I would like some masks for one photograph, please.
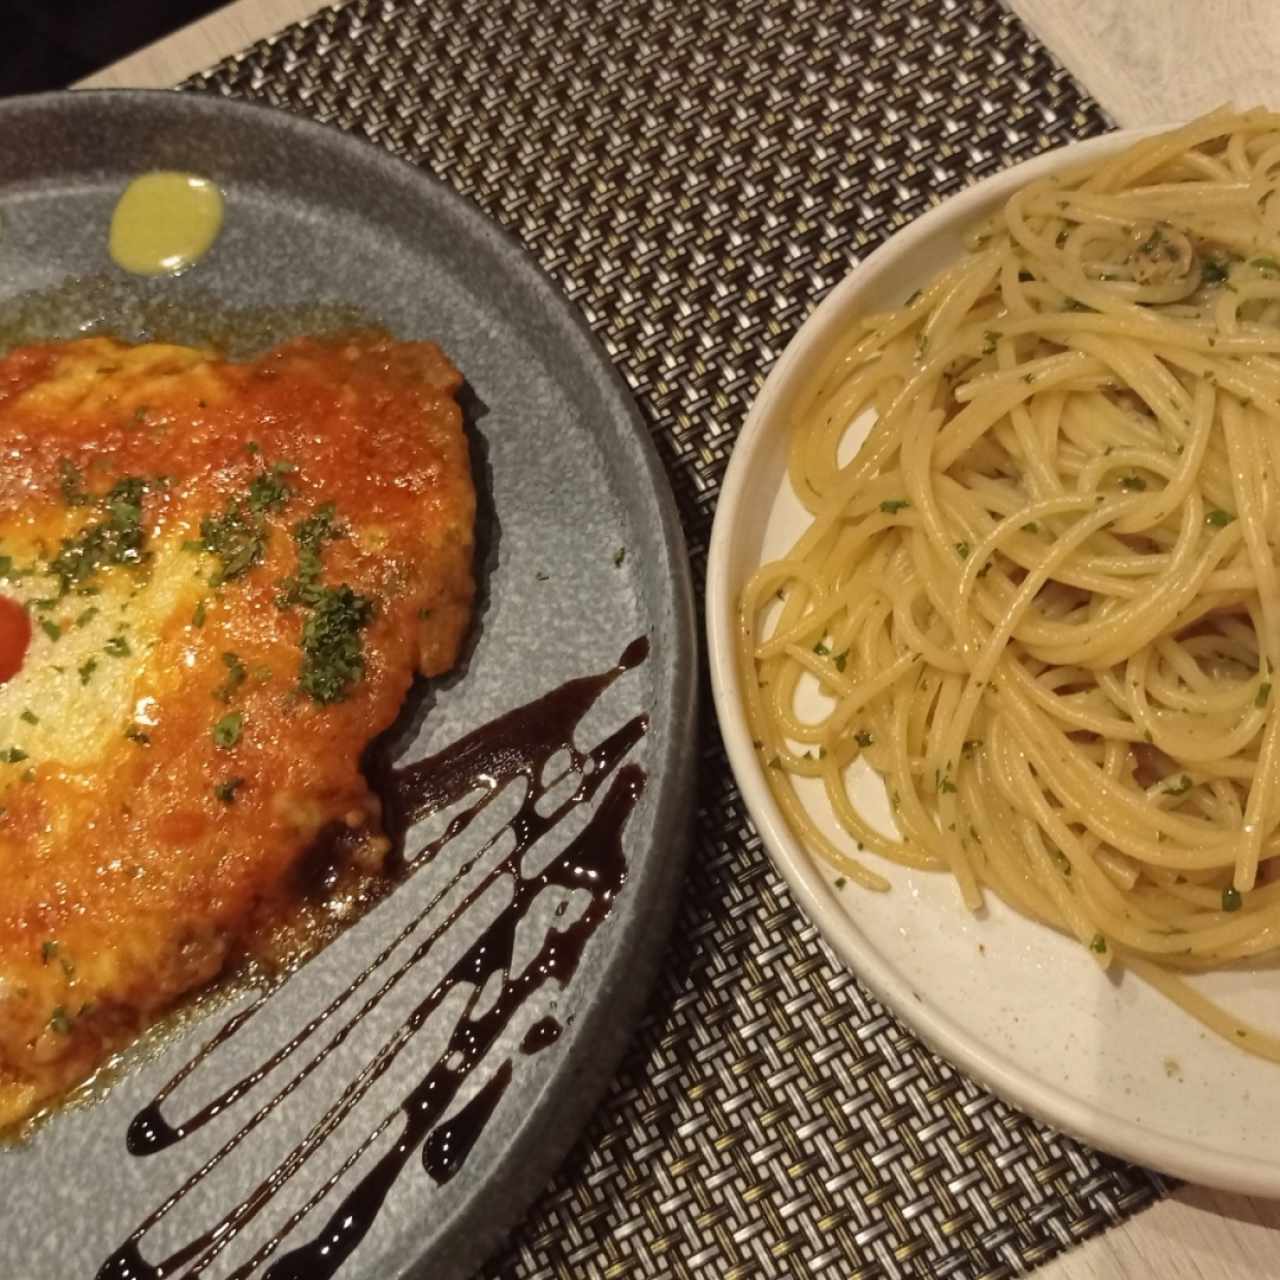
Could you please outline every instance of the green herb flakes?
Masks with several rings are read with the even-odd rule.
[[[1222,890],[1221,905],[1224,912],[1235,912],[1241,909],[1243,901],[1241,893],[1232,885]]]
[[[294,525],[292,533],[298,552],[298,566],[295,574],[282,580],[276,600],[277,607],[286,608],[299,603],[312,606],[320,599],[323,568],[321,555],[323,547],[329,542],[345,536],[345,529],[336,522],[334,503],[326,503],[319,506],[312,515]]]
[[[237,654],[225,651],[222,655],[222,661],[228,672],[226,679],[214,692],[213,696],[220,701],[229,703],[247,677],[247,669]]]
[[[241,740],[245,718],[242,712],[237,711],[228,713],[215,723],[212,730],[212,736],[216,746],[222,749],[231,749]]]
[[[343,700],[352,685],[364,675],[364,664],[361,632],[374,617],[373,602],[344,585],[323,588],[319,598],[303,627],[302,638],[303,659],[298,681],[300,689],[318,703],[327,704]]]
[[[248,495],[249,506],[256,512],[262,513],[279,510],[284,506],[292,495],[292,491],[282,478],[298,470],[295,465],[285,462],[277,462],[269,468],[255,476],[250,484]]]
[[[69,506],[86,505],[91,501],[91,497],[84,488],[82,473],[68,458],[61,458],[58,465],[60,491],[64,502]]]
[[[1229,265],[1225,260],[1215,257],[1204,257],[1201,264],[1201,278],[1203,283],[1213,285],[1221,284],[1228,279],[1230,269]]]
[[[60,580],[60,593],[65,596],[74,588],[79,590],[102,568],[113,566],[137,566],[147,561],[146,535],[141,523],[143,497],[148,485],[139,477],[127,477],[118,481],[101,501],[105,511],[105,517],[87,525],[76,535],[62,540],[58,555],[50,562],[49,571]]]
[[[245,781],[243,777],[236,776],[227,779],[215,785],[213,789],[215,797],[222,803],[230,806],[235,800],[237,791],[244,785]]]

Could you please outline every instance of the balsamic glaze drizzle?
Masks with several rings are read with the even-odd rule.
[[[483,844],[329,1005],[239,1081],[182,1123],[171,1123],[162,1108],[176,1087],[257,1014],[270,996],[266,992],[225,1024],[132,1121],[126,1143],[132,1155],[152,1155],[191,1135],[231,1106],[329,1024],[499,840],[514,835],[514,847],[397,966],[226,1142],[148,1216],[98,1271],[98,1280],[152,1280],[201,1275],[247,1222],[260,1213],[386,1072],[433,1012],[458,988],[470,988],[446,1048],[400,1105],[384,1117],[327,1179],[229,1279],[244,1280],[265,1263],[304,1218],[399,1118],[400,1128],[393,1145],[362,1175],[313,1239],[274,1260],[265,1280],[328,1280],[368,1233],[399,1174],[418,1150],[427,1173],[441,1185],[459,1171],[514,1076],[513,1062],[507,1058],[450,1119],[440,1123],[473,1071],[527,1000],[550,981],[564,987],[627,877],[621,834],[646,784],[644,770],[623,760],[647,730],[647,717],[637,715],[586,753],[574,746],[574,731],[607,687],[647,657],[649,641],[642,636],[628,645],[615,669],[580,678],[478,729],[439,753],[392,775],[390,802],[409,820],[419,820],[481,793],[406,865],[409,874],[428,864],[515,779],[525,779],[526,791],[515,817]],[[423,959],[474,903],[501,879],[509,885],[512,900],[435,984],[386,1043],[382,1044],[278,1166],[215,1225],[160,1262],[145,1261],[140,1246],[145,1235],[292,1094]],[[573,923],[549,926],[536,955],[517,976],[510,973],[517,929],[542,890],[585,890],[589,903]],[[583,829],[537,875],[525,875],[521,864],[530,849],[572,811],[594,799],[608,780],[609,786]],[[529,1027],[519,1047],[527,1055],[543,1050],[560,1038],[561,1024],[547,1016]],[[575,791],[543,815],[536,804],[570,772],[581,775]],[[554,780],[543,777],[548,761],[566,751],[570,767]],[[478,1014],[479,995],[496,974],[500,980],[497,996]]]

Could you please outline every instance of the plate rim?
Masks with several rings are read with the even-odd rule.
[[[1056,147],[978,181],[947,198],[896,232],[852,268],[822,299],[791,338],[754,399],[732,451],[717,504],[709,546],[705,608],[709,671],[714,705],[729,761],[749,814],[776,869],[782,873],[801,909],[847,968],[930,1049],[1017,1109],[1104,1152],[1218,1189],[1272,1197],[1280,1196],[1280,1163],[1230,1153],[1163,1134],[1083,1100],[1077,1091],[1037,1078],[940,1008],[916,1000],[909,982],[893,965],[880,959],[855,920],[842,909],[814,859],[802,848],[769,790],[752,743],[740,694],[733,628],[736,615],[730,569],[733,536],[756,455],[770,430],[773,407],[804,371],[805,360],[830,339],[860,295],[877,284],[918,245],[946,227],[972,219],[977,211],[1035,178],[1115,153],[1135,141],[1177,126],[1165,125],[1116,131]]]
[[[699,727],[698,693],[700,665],[692,566],[672,486],[635,393],[578,306],[521,241],[474,200],[431,171],[405,159],[366,136],[269,103],[236,98],[202,88],[139,89],[126,87],[61,90],[15,96],[0,101],[0,127],[31,111],[109,113],[121,106],[142,104],[190,121],[205,115],[240,117],[248,130],[291,131],[385,175],[389,182],[429,192],[428,204],[453,223],[465,226],[520,277],[520,285],[547,307],[547,328],[564,334],[573,347],[578,369],[591,378],[616,420],[618,437],[633,441],[644,472],[630,472],[630,487],[646,489],[659,521],[651,531],[664,559],[646,572],[663,585],[646,633],[662,641],[648,661],[661,663],[651,714],[666,715],[665,740],[648,767],[656,799],[639,871],[633,851],[627,880],[632,894],[644,894],[643,910],[616,917],[608,962],[594,973],[599,995],[585,1004],[561,1038],[566,1060],[533,1096],[531,1114],[485,1185],[485,1204],[478,1193],[441,1224],[431,1253],[418,1250],[402,1221],[388,1227],[388,1241],[395,1240],[380,1276],[466,1276],[494,1252],[545,1192],[605,1098],[656,986],[681,895],[691,843]],[[341,1274],[362,1277],[377,1260],[352,1258]],[[553,1115],[541,1104],[558,1079],[562,1093]],[[618,653],[630,637],[619,638]]]

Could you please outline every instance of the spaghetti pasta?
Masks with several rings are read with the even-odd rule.
[[[888,889],[888,880],[824,835],[796,791],[799,778],[819,779],[835,817],[860,848],[913,867],[950,871],[971,910],[992,890],[1021,913],[1073,936],[1104,966],[1123,963],[1232,1044],[1280,1062],[1280,1040],[1208,1001],[1183,975],[1280,953],[1280,684],[1280,482],[1280,113],[1222,111],[1136,145],[1092,168],[1031,182],[970,237],[965,254],[898,310],[861,320],[807,386],[795,409],[788,464],[791,486],[813,518],[791,549],[755,572],[740,598],[738,645],[749,722],[774,795],[792,826],[817,854],[868,889]],[[853,785],[867,765],[884,778],[899,836],[886,836],[856,806]]]

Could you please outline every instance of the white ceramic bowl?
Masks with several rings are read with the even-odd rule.
[[[951,877],[886,866],[864,854],[895,886],[888,895],[834,885],[836,875],[795,839],[767,786],[747,729],[734,648],[734,621],[739,590],[755,567],[787,548],[808,521],[785,477],[786,424],[790,402],[851,318],[900,303],[961,252],[961,234],[1031,179],[1111,154],[1141,135],[1120,133],[1053,151],[983,181],[921,217],[860,264],[815,310],[772,370],[744,425],[729,466],[714,522],[707,579],[707,625],[713,693],[728,755],[751,816],[801,907],[852,971],[924,1041],[1009,1102],[1106,1151],[1211,1186],[1280,1198],[1280,1067],[1252,1058],[1213,1036],[1131,975],[1114,980],[1101,973],[1079,946],[1014,914],[991,896],[980,920],[964,911]],[[1280,1025],[1280,969],[1207,975],[1203,987],[1264,1024]],[[887,820],[883,787],[872,776],[860,783],[859,801]],[[839,832],[817,787],[802,796],[829,833]]]

